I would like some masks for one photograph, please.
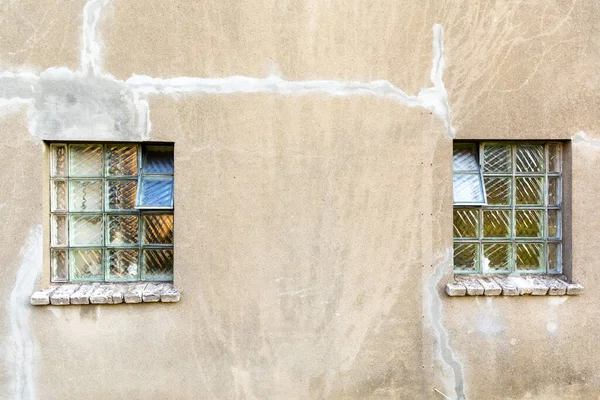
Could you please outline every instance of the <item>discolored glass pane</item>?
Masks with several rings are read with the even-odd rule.
[[[454,237],[465,238],[478,238],[478,219],[479,211],[476,209],[454,209]]]
[[[108,239],[107,241],[109,245],[133,245],[138,243],[138,216],[134,215],[107,215],[108,233]]]
[[[479,174],[453,174],[453,194],[455,203],[483,203],[484,201],[483,188]]]
[[[173,244],[173,215],[155,215],[144,215],[144,244]]]
[[[86,245],[102,245],[103,240],[102,227],[102,216],[96,215],[70,215],[70,223],[69,227],[71,239],[71,245],[79,246]]]
[[[487,203],[491,205],[511,205],[511,178],[507,177],[488,177],[484,177],[484,182],[486,193],[487,199]]]
[[[135,208],[137,185],[137,180],[109,180],[107,184],[108,196],[108,207],[110,210],[133,209]]]
[[[552,206],[561,205],[560,196],[560,178],[556,177],[548,177],[548,205]]]
[[[53,214],[51,220],[51,242],[52,246],[68,246],[67,216],[62,214]]]
[[[52,211],[68,211],[67,188],[67,180],[53,180],[51,184],[51,207]]]
[[[143,258],[144,278],[147,280],[165,280],[169,281],[173,279],[173,250],[169,249],[147,249],[143,251]]]
[[[137,146],[109,145],[108,144],[106,158],[107,174],[113,176],[136,176],[138,173],[138,155]]]
[[[102,280],[102,249],[83,249],[79,250],[71,250],[70,256],[71,266],[71,276],[72,280]]]
[[[516,151],[516,172],[543,172],[545,168],[544,153],[544,145],[518,145]]]
[[[491,244],[483,244],[482,270],[483,273],[510,272],[511,248],[510,243],[495,243]]]
[[[69,159],[70,169],[70,176],[85,177],[102,177],[102,145],[70,145],[70,155]]]
[[[68,280],[68,255],[67,250],[54,250],[54,248],[51,252],[51,282],[64,282]]]
[[[516,177],[516,204],[543,205],[544,198],[543,196],[544,178],[542,177]]]
[[[69,201],[70,199],[70,211],[102,211],[102,180],[70,180],[69,184],[70,190]]]
[[[511,147],[507,145],[495,144],[486,144],[483,148],[483,172],[502,173],[510,173],[512,170],[512,166]]]
[[[143,174],[174,174],[174,152],[172,146],[146,146],[144,153],[144,157]]]
[[[458,143],[453,145],[453,171],[470,171],[479,172],[479,165],[477,159],[477,145],[470,143]]]
[[[538,271],[545,269],[542,264],[543,258],[543,243],[518,243],[516,246],[516,269],[520,271]]]
[[[454,268],[455,272],[477,272],[478,268],[478,261],[479,253],[478,249],[479,245],[470,243],[462,243],[454,242]]]
[[[52,163],[51,172],[51,176],[60,176],[64,177],[68,176],[67,145],[51,145],[51,159]]]
[[[515,210],[515,229],[517,237],[543,237],[543,210]]]
[[[548,173],[557,173],[561,171],[561,145],[557,143],[550,143],[548,146]]]
[[[107,249],[108,259],[108,280],[136,280],[138,277],[138,257],[139,251],[136,249],[127,250],[113,249]]]
[[[559,243],[548,243],[547,248],[547,253],[548,273],[558,273],[562,272],[561,263],[562,256],[561,253],[561,247]]]
[[[143,176],[141,182],[141,194],[138,206],[145,207],[160,207],[171,208],[173,205],[173,177],[153,177]]]
[[[560,217],[559,211],[551,209],[547,211],[548,215],[547,225],[548,227],[548,237],[551,238],[557,238],[559,237],[560,229],[559,223]]]
[[[483,210],[483,234],[484,238],[504,238],[510,236],[510,211],[506,210]]]

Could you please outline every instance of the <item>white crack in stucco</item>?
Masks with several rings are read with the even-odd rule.
[[[572,138],[572,142],[575,143],[582,143],[593,146],[600,147],[600,140],[596,139],[590,139],[588,133],[587,133],[583,131],[578,131]]]
[[[87,74],[100,75],[101,53],[101,45],[100,40],[97,34],[97,25],[101,15],[103,8],[107,5],[109,0],[90,0],[85,5],[83,9],[82,45],[81,58],[81,71]]]

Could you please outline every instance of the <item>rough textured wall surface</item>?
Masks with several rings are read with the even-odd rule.
[[[335,1],[147,1],[91,0],[54,2],[6,2],[0,6],[0,153],[5,165],[0,171],[1,244],[3,264],[0,274],[0,397],[21,399],[146,398],[222,399],[341,398],[596,399],[600,390],[595,334],[600,324],[597,254],[600,145],[599,102],[600,4],[588,1],[416,1],[353,2]],[[175,283],[183,292],[181,303],[103,306],[29,307],[28,294],[49,283],[47,157],[44,139],[114,141],[170,141],[175,143]],[[452,214],[451,139],[572,139],[572,277],[587,287],[579,297],[449,298],[441,290],[451,275]]]

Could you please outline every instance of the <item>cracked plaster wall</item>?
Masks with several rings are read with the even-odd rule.
[[[599,324],[595,237],[600,231],[595,173],[600,161],[598,110],[600,43],[590,32],[598,31],[600,7],[593,2],[573,1],[540,2],[496,1],[475,5],[466,1],[396,2],[276,2],[271,0],[223,2],[89,0],[54,2],[6,2],[1,6],[0,73],[1,191],[3,267],[0,271],[1,392],[9,398],[91,398],[108,395],[131,398],[439,398],[594,398],[600,389],[594,336]],[[28,308],[24,292],[48,282],[46,157],[42,139],[175,141],[176,147],[176,284],[185,294],[178,305],[52,307]],[[572,139],[573,276],[587,287],[584,295],[566,300],[545,298],[449,299],[441,294],[441,286],[450,275],[448,250],[451,245],[451,139]]]

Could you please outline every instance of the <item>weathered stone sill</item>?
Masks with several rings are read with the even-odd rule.
[[[508,275],[455,275],[453,281],[446,284],[445,291],[448,296],[513,296],[532,295],[536,296],[543,295],[559,296],[564,295],[578,295],[582,293],[584,288],[580,283],[570,283],[565,275],[529,274],[516,276]]]
[[[75,305],[98,304],[144,303],[161,302],[179,302],[181,294],[178,289],[174,287],[172,283],[158,283],[137,282],[133,283],[118,283],[102,284],[98,283],[88,284],[67,284],[53,285],[47,288],[37,291],[31,295],[30,302],[33,305]]]

